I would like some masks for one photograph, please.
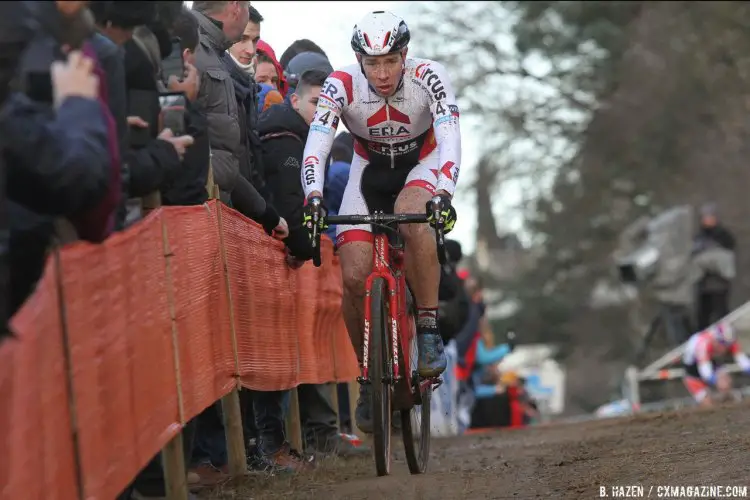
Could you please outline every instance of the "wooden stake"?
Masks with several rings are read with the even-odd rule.
[[[220,248],[224,278],[229,307],[230,329],[235,366],[236,387],[221,400],[228,456],[229,474],[236,477],[247,474],[247,460],[239,398],[240,378],[240,368],[232,294],[228,266],[228,259],[224,240],[220,201],[216,206]],[[213,184],[213,199],[218,199],[218,186]]]
[[[162,449],[161,456],[165,482],[166,499],[171,500],[186,500],[189,494],[186,476],[186,469],[182,430]],[[185,424],[184,409],[184,404],[181,375],[181,367],[175,303],[172,275],[171,259],[173,255],[170,248],[168,236],[168,231],[165,218],[161,216],[163,248],[163,253],[165,260],[165,275],[167,286],[168,309],[171,325],[171,332],[177,396],[178,412],[181,430]]]
[[[183,445],[182,432],[178,432],[176,436],[171,440],[167,444],[161,451],[162,463],[164,473],[166,500],[187,500],[189,493],[187,482]]]

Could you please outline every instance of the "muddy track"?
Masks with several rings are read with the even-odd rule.
[[[587,499],[599,498],[599,486],[643,484],[647,486],[670,485],[750,485],[750,403],[707,410],[695,410],[514,430],[457,438],[433,440],[430,466],[427,475],[410,476],[400,452],[389,477],[376,478],[372,459],[322,462],[313,474],[293,478],[250,478],[237,485],[228,485],[206,497],[216,499],[282,498],[317,499],[455,499],[526,498]]]

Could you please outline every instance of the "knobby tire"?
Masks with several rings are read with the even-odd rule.
[[[373,432],[373,446],[377,475],[384,476],[390,474],[391,454],[391,403],[390,384],[383,380],[391,371],[392,363],[388,329],[387,299],[386,284],[383,278],[377,278],[373,280],[371,291],[371,309],[370,358],[372,392]]]
[[[432,385],[430,383],[421,393],[421,405],[414,405],[411,409],[401,410],[401,429],[407,464],[411,474],[421,474],[425,472],[429,458],[430,444],[430,425]],[[418,353],[416,338],[415,310],[411,293],[407,293],[407,314],[412,336],[410,344],[410,361],[409,366],[412,372],[407,374],[403,350],[399,350],[400,365],[403,377],[410,382],[415,391],[419,391],[419,385],[420,379],[417,373]],[[408,335],[410,332],[400,332],[401,335]]]

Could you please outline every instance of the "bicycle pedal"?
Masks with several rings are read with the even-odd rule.
[[[370,385],[371,383],[372,382],[368,379],[362,378],[364,377],[360,376],[355,380],[361,385]]]

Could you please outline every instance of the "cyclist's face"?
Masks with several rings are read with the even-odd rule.
[[[718,355],[725,355],[728,350],[728,346],[719,342],[720,341],[715,341],[714,344],[715,346],[715,350]]]
[[[378,92],[381,96],[389,96],[394,93],[402,75],[403,67],[403,57],[401,53],[380,56],[362,56],[361,60],[367,80]]]

